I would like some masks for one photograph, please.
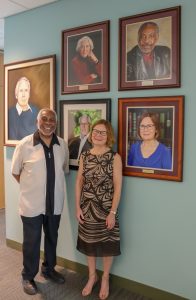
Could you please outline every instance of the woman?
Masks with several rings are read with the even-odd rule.
[[[78,40],[76,48],[77,55],[72,59],[71,64],[70,84],[72,85],[77,84],[75,85],[91,84],[100,83],[101,81],[101,70],[102,66],[101,63],[96,56],[93,51],[94,47],[93,42],[91,38],[87,36],[84,36]]]
[[[119,226],[117,210],[119,204],[121,191],[122,179],[122,165],[121,158],[118,153],[113,152],[111,148],[114,142],[114,137],[113,130],[110,123],[105,120],[98,120],[92,127],[90,138],[93,148],[84,152],[81,154],[79,168],[76,181],[76,216],[79,222],[77,249],[87,256],[88,267],[89,271],[89,277],[87,283],[82,291],[82,295],[86,296],[90,295],[92,290],[98,279],[96,271],[96,257],[103,257],[103,272],[99,297],[101,300],[106,299],[109,295],[109,275],[113,260],[113,256],[120,255],[120,247]]]
[[[148,112],[143,113],[139,121],[138,128],[138,134],[141,140],[131,145],[128,156],[128,166],[135,166],[145,168],[168,169],[170,170],[172,167],[172,160],[171,153],[170,149],[165,146],[164,144],[160,143],[157,139],[160,133],[160,127],[159,120],[156,114]]]

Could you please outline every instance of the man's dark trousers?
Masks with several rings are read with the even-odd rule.
[[[53,270],[56,264],[56,251],[58,235],[58,231],[61,215],[44,215],[42,214],[35,217],[27,217],[21,216],[23,224],[23,265],[24,267],[22,272],[22,276],[24,280],[31,280],[35,277],[39,270],[40,250],[41,237],[42,227],[43,225],[43,230],[45,235],[44,240],[44,263],[43,261],[44,272],[49,272]]]

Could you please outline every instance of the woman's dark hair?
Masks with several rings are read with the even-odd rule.
[[[140,138],[141,138],[140,133],[140,125],[143,119],[147,117],[149,117],[152,121],[155,127],[155,138],[157,139],[160,135],[160,128],[159,115],[157,113],[149,112],[144,112],[139,119],[137,130],[137,133]]]
[[[89,138],[89,140],[92,144],[92,132],[95,127],[96,126],[101,124],[105,126],[106,127],[107,135],[107,140],[106,145],[111,148],[115,142],[114,132],[112,126],[110,122],[104,119],[99,119],[101,120],[96,121],[92,126]]]

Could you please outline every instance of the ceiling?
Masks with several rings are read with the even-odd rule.
[[[40,6],[54,2],[59,0],[0,0],[0,50],[3,50],[4,48],[4,18],[12,15],[26,11]]]

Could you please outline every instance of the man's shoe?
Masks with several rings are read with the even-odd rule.
[[[55,270],[53,270],[49,272],[43,272],[42,270],[41,275],[46,279],[47,279],[51,280],[56,283],[61,284],[65,283],[65,279],[60,273]]]
[[[33,295],[37,294],[38,290],[37,291],[37,287],[34,281],[35,280],[27,280],[23,279],[22,282],[24,292],[29,295]]]

